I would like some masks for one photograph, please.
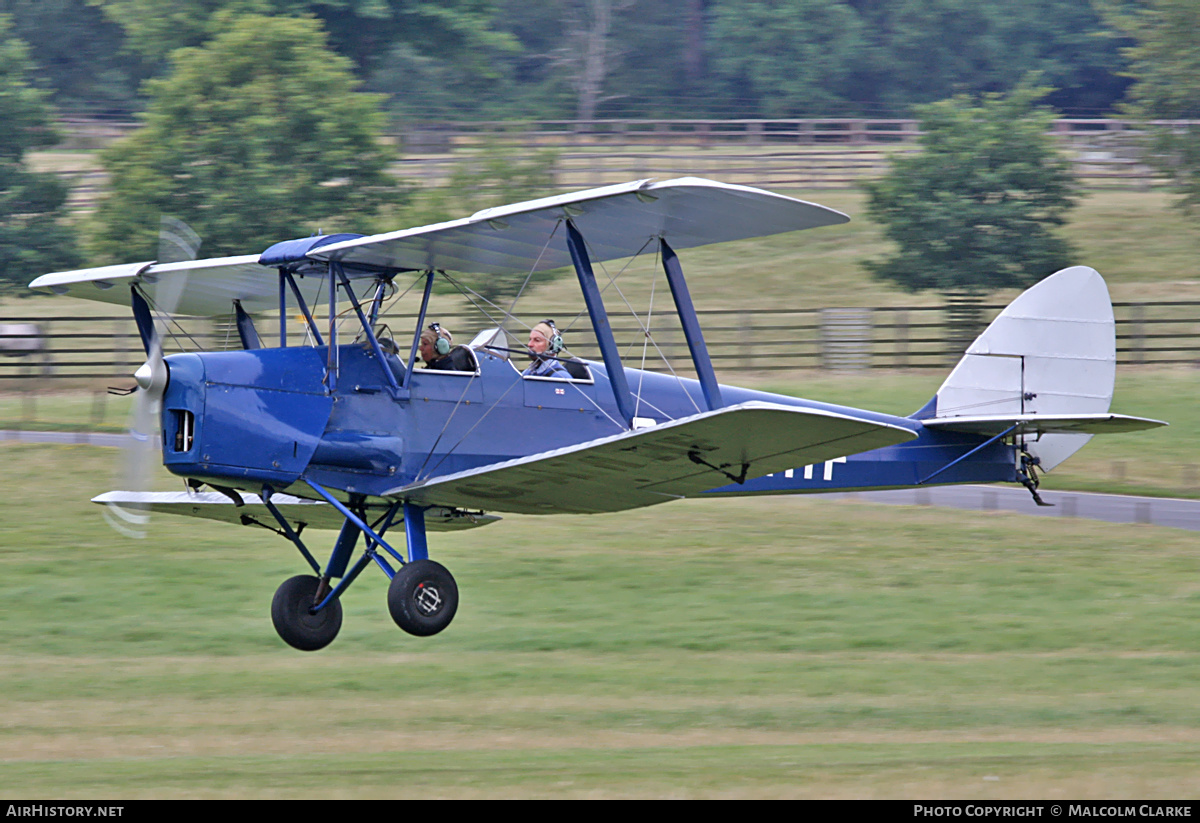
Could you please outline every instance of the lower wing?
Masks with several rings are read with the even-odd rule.
[[[916,432],[901,426],[826,411],[760,402],[748,402],[638,430],[449,475],[438,476],[388,491],[388,496],[419,504],[533,514],[612,512],[642,507],[697,494],[709,489],[795,467],[904,442],[918,437]]]
[[[243,525],[264,525],[273,529],[278,524],[258,495],[233,491],[242,501],[240,505],[227,495],[216,492],[156,492],[110,491],[93,498],[94,503],[114,506],[136,513],[162,513],[196,517]],[[316,529],[340,529],[346,518],[327,503],[275,493],[271,498],[273,504],[290,522]],[[493,515],[434,508],[425,512],[426,528],[432,531],[451,531],[486,525],[501,519]],[[388,505],[366,507],[372,516],[386,512]]]

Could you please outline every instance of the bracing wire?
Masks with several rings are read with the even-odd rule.
[[[490,313],[473,298],[477,298],[489,306],[507,316],[515,322],[523,326],[529,327],[524,323],[484,296],[444,272],[443,277],[460,292],[477,311],[484,315],[490,323],[501,329],[506,331],[503,319],[499,320]]]
[[[477,373],[470,376],[463,390],[443,425],[423,462],[414,475],[415,478],[419,478],[422,471],[428,463],[449,426],[477,375]],[[451,448],[451,452],[461,443],[461,440]],[[438,467],[442,463],[439,460]],[[450,452],[446,452],[448,457]]]
[[[425,477],[432,477],[441,465],[466,439],[500,403],[514,387],[520,384],[520,380],[515,380],[480,417],[441,458],[433,467]],[[414,478],[414,482],[418,482],[420,479],[419,474]],[[428,462],[429,457],[427,455],[426,462]]]
[[[143,290],[139,289],[143,298],[154,312],[156,321],[160,321],[163,330],[181,351],[187,350],[182,343],[180,336],[189,340],[196,350],[204,351],[204,347],[170,314],[160,308],[152,297]],[[154,327],[158,328],[160,322],[156,322]],[[172,326],[179,331],[172,330]]]
[[[507,317],[513,317],[512,312],[523,293],[545,252],[563,220],[561,218],[555,222],[554,227],[548,236],[543,246],[525,278],[520,289],[511,302],[509,308],[505,313]]]
[[[611,285],[625,304],[630,314],[637,323],[647,342],[653,346],[659,357],[695,409],[697,413],[703,412],[696,400],[672,365],[670,360],[654,338],[648,326],[642,323],[641,319],[634,308],[616,283],[616,279],[624,273],[642,253],[648,244],[654,241],[656,237],[650,237],[639,249],[635,254],[615,275],[610,275],[602,260],[598,264],[608,281],[601,291],[602,295]],[[579,320],[584,312],[580,312],[572,321],[572,325]],[[636,403],[641,398],[634,398]],[[657,259],[657,250],[655,254]]]

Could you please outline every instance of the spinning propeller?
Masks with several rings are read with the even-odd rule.
[[[159,460],[162,401],[169,379],[169,370],[164,358],[162,342],[166,324],[163,319],[173,315],[181,300],[187,282],[187,272],[183,271],[156,278],[145,278],[152,288],[151,295],[156,318],[148,346],[147,359],[134,373],[136,384],[134,404],[130,417],[129,436],[118,474],[122,490],[140,492],[151,490],[151,479]],[[182,221],[165,216],[161,219],[157,264],[194,260],[201,244],[199,236]],[[109,502],[103,511],[105,518],[114,529],[129,537],[144,538],[149,518],[148,508],[128,507]]]

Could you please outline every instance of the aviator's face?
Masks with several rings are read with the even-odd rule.
[[[547,350],[549,343],[548,339],[539,332],[535,330],[531,330],[527,346],[530,350],[536,354],[542,354]]]
[[[426,338],[422,337],[419,344],[419,349],[421,360],[427,363],[435,359],[436,353],[432,342]]]

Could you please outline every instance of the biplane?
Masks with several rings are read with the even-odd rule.
[[[507,513],[542,514],[616,512],[688,498],[825,492],[964,483],[1020,483],[1038,497],[1038,473],[1051,470],[1098,433],[1131,431],[1165,424],[1109,412],[1115,376],[1114,318],[1106,286],[1096,270],[1078,266],[1055,273],[1016,298],[977,339],[926,406],[905,418],[718,383],[677,252],[695,247],[840,224],[850,219],[836,210],[762,190],[695,178],[643,180],[488,209],[463,219],[371,236],[332,234],[278,242],[259,254],[213,259],[134,263],[43,275],[30,284],[36,290],[130,305],[148,358],[135,374],[141,418],[157,421],[161,443],[135,424],[167,469],[186,480],[181,493],[125,488],[95,497],[126,525],[137,525],[153,511],[273,529],[295,546],[312,572],[283,581],[272,600],[272,621],[283,641],[300,650],[319,650],[335,639],[342,621],[341,599],[358,575],[373,564],[389,577],[388,610],[401,629],[418,636],[436,635],[450,623],[458,607],[458,589],[451,572],[429,557],[428,532],[479,528]],[[416,368],[419,336],[430,324],[429,304],[435,281],[470,275],[528,274],[561,267],[575,270],[600,359],[573,359],[567,350],[548,353],[573,367],[551,378],[523,375],[529,353],[510,337],[514,316],[504,310],[459,353],[452,370]],[[631,367],[622,360],[595,265],[649,253],[669,287],[695,378]],[[173,316],[233,316],[240,349],[163,354],[164,322]],[[393,333],[380,316],[385,299],[408,281],[416,316],[411,336]],[[324,563],[309,549],[309,529],[338,531]],[[277,339],[260,337],[255,317],[278,316]]]

